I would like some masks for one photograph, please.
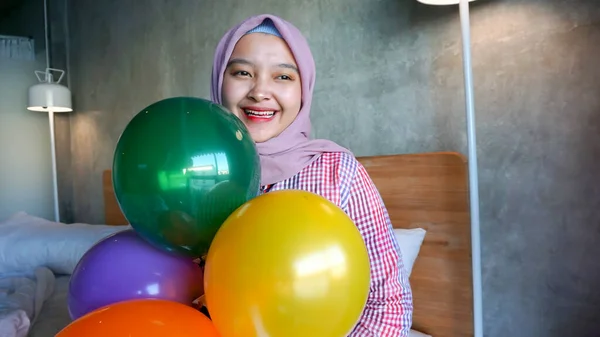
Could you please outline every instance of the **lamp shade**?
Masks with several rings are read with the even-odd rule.
[[[71,112],[72,110],[71,92],[68,88],[60,84],[60,82],[64,75],[64,71],[59,69],[48,68],[44,71],[35,71],[35,74],[40,83],[34,85],[29,88],[28,95],[28,102],[27,109],[31,111],[52,112]],[[52,73],[53,71],[61,74],[59,77],[58,81],[54,82]]]
[[[429,5],[455,5],[460,3],[460,0],[416,0],[419,2]],[[472,2],[477,0],[469,0],[469,2]]]
[[[71,93],[69,89],[62,85],[54,83],[39,83],[30,87],[28,93],[28,105],[27,109],[31,111],[43,111],[64,112],[68,112],[72,111]]]

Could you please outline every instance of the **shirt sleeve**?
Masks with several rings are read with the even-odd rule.
[[[364,167],[359,162],[355,167],[347,192],[345,209],[348,215],[352,218],[362,235],[368,251],[371,267],[371,281],[369,294],[365,308],[357,324],[348,337],[408,337],[412,321],[412,293],[409,282],[407,272],[405,271],[399,246],[394,236],[390,219],[381,197],[379,193]]]

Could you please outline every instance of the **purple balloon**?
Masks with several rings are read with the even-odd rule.
[[[70,280],[68,299],[69,314],[73,320],[104,306],[127,300],[155,298],[173,301],[189,305],[203,293],[203,274],[201,269],[190,257],[176,255],[162,250],[147,242],[132,230],[125,230],[109,236],[98,242],[84,254],[74,270]]]

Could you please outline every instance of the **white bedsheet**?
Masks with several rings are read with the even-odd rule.
[[[6,274],[0,278],[0,337],[26,337],[32,325],[38,317],[44,303],[52,294],[54,290],[55,277],[51,270],[45,267],[40,267],[35,270],[32,275],[10,275]]]
[[[28,337],[50,337],[54,336],[70,323],[72,322],[68,310],[67,302],[68,294],[68,288],[70,275],[57,275],[54,287],[54,293],[45,301],[41,311],[38,315],[38,317],[30,328]]]
[[[0,223],[0,337],[24,337],[28,335],[33,324],[40,319],[40,313],[47,299],[55,292],[55,274],[70,275],[85,252],[101,239],[116,232],[129,228],[129,226],[114,226],[85,224],[81,223],[67,225],[32,216],[20,211],[8,219]]]

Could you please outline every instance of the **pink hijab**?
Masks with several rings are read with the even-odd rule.
[[[221,93],[224,71],[236,44],[247,32],[260,24],[267,18],[271,19],[293,54],[299,68],[302,84],[302,106],[296,119],[280,135],[265,142],[257,143],[261,164],[261,185],[269,185],[292,177],[319,157],[324,152],[343,152],[350,153],[350,151],[329,140],[309,140],[311,125],[309,116],[316,75],[315,64],[308,43],[298,29],[290,23],[274,15],[263,14],[248,18],[227,32],[218,45],[215,53],[212,74],[211,98],[215,103],[222,104]]]

